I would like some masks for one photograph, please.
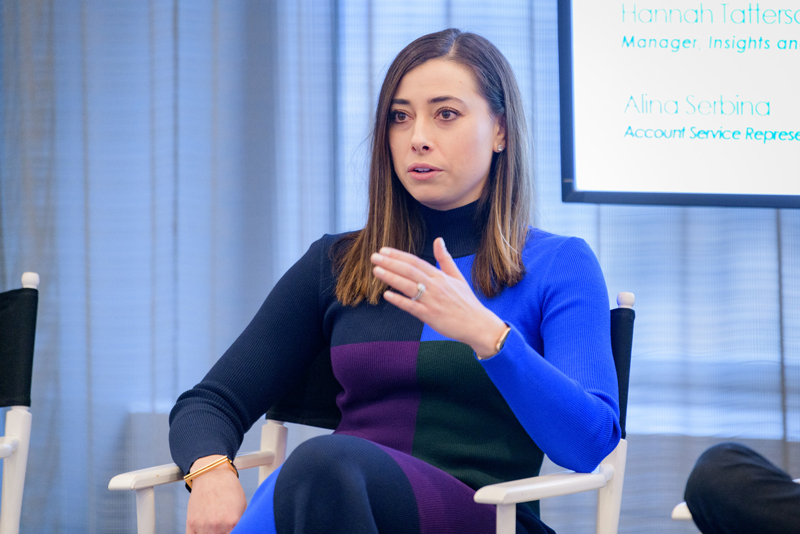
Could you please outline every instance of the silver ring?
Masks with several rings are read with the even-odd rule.
[[[418,292],[415,296],[410,299],[413,301],[418,301],[422,296],[426,290],[425,284],[419,283],[417,285]]]

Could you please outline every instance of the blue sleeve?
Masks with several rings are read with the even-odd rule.
[[[592,251],[583,240],[573,238],[562,242],[548,265],[539,266],[540,272],[529,272],[528,276],[539,276],[536,297],[541,310],[540,332],[545,354],[539,354],[528,342],[513,320],[500,316],[512,327],[503,349],[492,358],[482,361],[483,366],[526,431],[551,460],[561,466],[581,472],[590,472],[615,448],[620,438],[617,379],[611,350],[610,331],[610,313],[606,286],[601,269]]]
[[[307,367],[312,358],[327,344],[322,329],[320,282],[323,265],[331,266],[325,260],[324,238],[312,244],[304,256],[278,281],[249,325],[212,368],[200,383],[180,396],[171,412],[169,441],[173,460],[186,473],[196,459],[212,454],[225,454],[233,458],[242,442],[244,434],[265,411],[281,398]]]

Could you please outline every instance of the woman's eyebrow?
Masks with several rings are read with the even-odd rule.
[[[444,102],[449,101],[456,101],[463,104],[463,100],[453,96],[438,96],[428,100],[428,104],[432,104]],[[395,98],[390,102],[394,105],[409,105],[411,104],[409,100]]]
[[[428,101],[429,104],[439,103],[449,101],[456,101],[463,104],[463,100],[460,99],[453,96],[438,96],[440,97],[435,97],[429,100]]]

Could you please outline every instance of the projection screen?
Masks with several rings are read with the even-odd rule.
[[[732,206],[800,208],[800,3],[795,0],[696,2],[681,0],[641,1],[559,0],[559,48],[562,167],[562,199],[566,202]]]

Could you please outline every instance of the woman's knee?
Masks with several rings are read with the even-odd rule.
[[[334,475],[343,471],[348,472],[359,471],[358,464],[368,460],[375,446],[362,439],[343,435],[328,435],[312,438],[302,443],[294,450],[285,463],[284,471],[306,475],[319,475],[323,476]]]
[[[298,446],[283,465],[275,490],[276,525],[288,532],[371,532],[393,533],[418,531],[417,505],[413,491],[401,468],[377,445],[361,438],[336,434],[311,439]]]

